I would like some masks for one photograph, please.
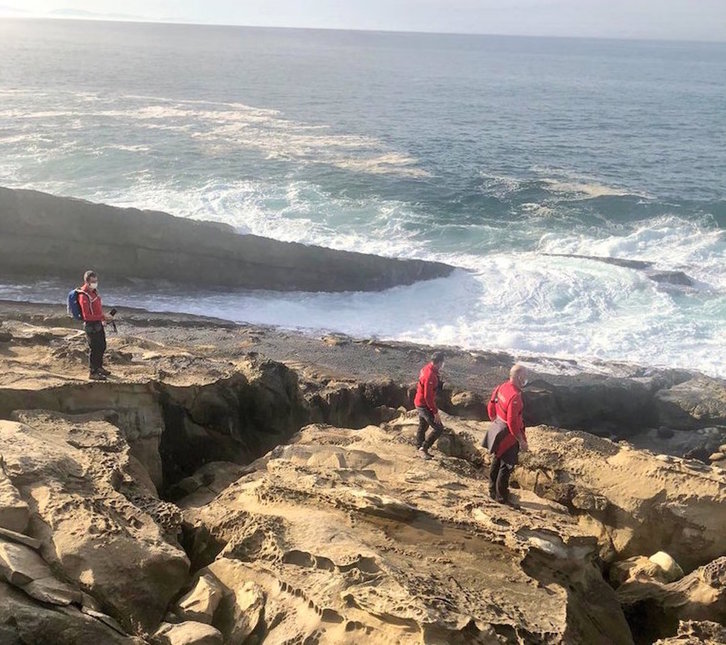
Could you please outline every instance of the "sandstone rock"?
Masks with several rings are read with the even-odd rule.
[[[36,602],[20,591],[13,588],[4,582],[0,582],[0,642],[4,644],[43,645],[53,643],[53,645],[77,645],[83,643],[93,643],[113,645],[142,645],[142,640],[120,634],[94,618],[84,614],[75,607],[54,607]]]
[[[725,459],[726,459],[726,453],[720,452],[714,452],[716,453],[712,453],[709,457],[709,461],[714,462],[721,461]]]
[[[652,642],[660,637],[667,637],[675,634],[680,620],[710,621],[726,625],[726,555],[698,569],[677,581],[667,584],[653,581],[630,580],[617,589],[617,594],[631,625],[635,639],[639,642]]]
[[[685,462],[667,463],[650,454],[583,433],[559,431],[543,427],[527,429],[530,447],[514,477],[522,486],[583,513],[581,519],[590,523],[590,529],[594,535],[600,530],[603,547],[611,550],[612,560],[663,550],[670,554],[687,570],[717,558],[723,552],[723,536],[726,532],[726,515],[723,510],[726,499],[726,479],[707,466],[700,470]],[[576,501],[594,495],[599,501],[590,506]]]
[[[653,645],[723,645],[726,641],[726,626],[714,622],[706,621],[681,621],[679,624],[677,634],[674,636],[656,641]]]
[[[675,560],[670,555],[663,551],[659,551],[650,557],[649,560],[659,566],[665,573],[666,582],[674,582],[684,576],[684,572]]]
[[[254,583],[246,606],[261,607],[257,626],[244,623],[260,641],[357,643],[422,642],[632,642],[615,595],[595,565],[597,544],[561,506],[527,493],[520,500],[523,511],[516,511],[491,501],[480,471],[465,460],[444,456],[431,463],[419,459],[408,437],[392,428],[369,427],[355,431],[314,424],[294,437],[293,444],[275,449],[205,507],[186,511],[187,522],[205,526],[223,550],[208,568],[230,591]],[[230,628],[218,622],[222,603],[213,623],[226,635]],[[406,425],[406,432],[414,433],[416,428]]]
[[[226,588],[227,592],[219,607],[219,615],[215,619],[215,624],[224,635],[227,642],[236,643],[244,642],[256,629],[261,618],[265,603],[264,593],[258,585],[250,580],[250,575],[244,564],[225,558],[220,558],[208,567],[208,572]]]
[[[0,528],[2,528],[19,533],[23,533],[26,529],[29,517],[28,505],[22,500],[18,492],[4,473],[1,466],[1,458],[0,460]]]
[[[42,542],[41,552],[50,564],[100,601],[104,609],[130,630],[139,625],[146,628],[155,627],[165,613],[167,604],[185,582],[189,564],[185,554],[174,541],[179,521],[170,507],[156,498],[153,486],[136,460],[130,456],[128,446],[119,430],[105,421],[39,412],[20,414],[27,424],[0,421],[0,437],[7,474],[31,509],[33,534]],[[41,577],[40,569],[29,574],[18,567],[17,576],[33,579]]]
[[[644,556],[636,556],[621,561],[615,562],[611,565],[608,574],[609,579],[611,583],[616,588],[630,580],[643,579],[654,579],[664,583],[668,582],[666,572],[656,563]]]
[[[468,391],[461,391],[451,395],[451,405],[449,411],[451,414],[465,419],[487,419],[486,408],[486,400],[482,395]]]
[[[0,572],[7,582],[17,586],[25,585],[35,580],[52,576],[50,569],[40,556],[32,549],[24,545],[10,542],[0,539]]]
[[[40,541],[24,534],[9,530],[4,528],[0,528],[0,537],[8,541],[25,545],[37,551],[43,545]]]
[[[177,605],[176,613],[186,620],[195,621],[208,624],[212,624],[214,614],[223,596],[224,589],[214,576],[210,575],[201,575],[194,588],[181,598]]]
[[[222,645],[223,641],[222,634],[216,629],[210,625],[197,622],[187,621],[177,624],[163,623],[153,636],[151,641],[156,645]],[[232,641],[241,643],[243,641]]]
[[[711,425],[726,425],[726,386],[722,380],[700,376],[666,389],[658,391],[655,395],[655,402],[660,422],[673,428],[689,429]]]

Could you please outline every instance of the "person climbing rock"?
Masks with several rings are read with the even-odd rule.
[[[432,360],[421,369],[414,401],[419,417],[419,425],[417,435],[417,445],[419,456],[426,460],[432,459],[429,449],[443,433],[444,429],[435,400],[436,395],[441,386],[440,371],[443,367],[446,356],[441,352],[437,352],[432,356]],[[429,427],[434,428],[427,439],[426,432]]]
[[[89,379],[94,380],[105,380],[112,374],[103,368],[103,362],[106,345],[105,323],[109,318],[103,313],[101,296],[98,291],[98,278],[95,272],[90,270],[85,272],[83,286],[78,289],[78,303],[80,307],[89,349]]]
[[[511,504],[509,493],[509,480],[511,473],[518,462],[519,451],[526,452],[528,448],[523,417],[522,389],[527,383],[527,369],[521,365],[515,365],[511,368],[509,380],[499,385],[492,393],[487,409],[491,423],[484,440],[484,445],[492,455],[489,483],[489,493],[491,498],[506,504]]]

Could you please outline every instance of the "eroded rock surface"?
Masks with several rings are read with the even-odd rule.
[[[161,620],[168,604],[187,579],[189,561],[175,541],[180,519],[175,509],[159,500],[145,470],[130,454],[128,446],[118,428],[101,419],[70,417],[44,412],[21,412],[16,415],[21,422],[0,421],[0,444],[6,473],[31,509],[30,534],[41,541],[40,551],[45,561],[68,581],[95,597],[104,609],[130,630],[149,629]]]
[[[462,459],[445,457],[431,464],[418,459],[412,445],[413,427],[386,430],[374,427],[353,431],[313,425],[303,430],[290,445],[277,448],[255,464],[255,470],[237,481],[205,507],[188,509],[187,520],[211,532],[220,553],[208,568],[236,599],[237,614],[223,626],[216,615],[214,624],[228,634],[233,624],[272,642],[310,638],[325,642],[445,642],[449,643],[536,642],[629,643],[631,636],[614,594],[594,564],[598,541],[584,533],[564,507],[523,492],[521,512],[508,509],[489,500],[482,473]],[[255,597],[265,597],[264,612],[255,622]],[[240,593],[242,582],[255,585]]]
[[[689,574],[676,582],[664,583],[654,580],[631,579],[618,588],[617,593],[626,615],[637,616],[637,620],[630,620],[637,642],[651,642],[657,638],[675,634],[679,621],[707,621],[717,623],[722,625],[726,624],[726,557],[721,557]]]

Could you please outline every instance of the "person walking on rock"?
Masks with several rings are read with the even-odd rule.
[[[108,318],[103,314],[102,301],[98,291],[98,278],[96,272],[88,270],[84,275],[84,284],[78,291],[78,301],[81,311],[89,348],[89,378],[93,380],[104,380],[111,375],[103,366],[103,361],[106,345],[105,325]]]
[[[491,498],[509,505],[509,479],[512,471],[517,464],[520,450],[524,453],[528,448],[523,417],[522,389],[527,383],[527,369],[521,365],[515,365],[511,368],[509,380],[499,385],[492,393],[487,409],[491,423],[483,443],[493,456],[490,470],[489,491]]]
[[[435,400],[436,394],[440,387],[440,371],[444,364],[445,357],[443,353],[437,352],[433,356],[431,361],[421,369],[414,401],[419,417],[419,425],[417,435],[417,444],[419,456],[426,460],[432,459],[432,455],[428,452],[431,447],[442,434],[444,429]],[[433,429],[430,436],[426,439],[426,432],[430,425]]]

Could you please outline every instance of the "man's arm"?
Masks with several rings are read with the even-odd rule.
[[[434,416],[434,417],[438,417],[438,409],[435,400],[437,380],[435,376],[432,373],[424,382],[424,397],[427,406]]]
[[[496,401],[497,394],[499,387],[496,387],[492,392],[490,399],[487,405],[487,411],[490,421],[494,421],[497,415],[495,399]]]
[[[507,422],[510,432],[514,435],[518,442],[522,451],[526,451],[528,448],[523,419],[523,403],[520,394],[514,396],[509,406]]]

